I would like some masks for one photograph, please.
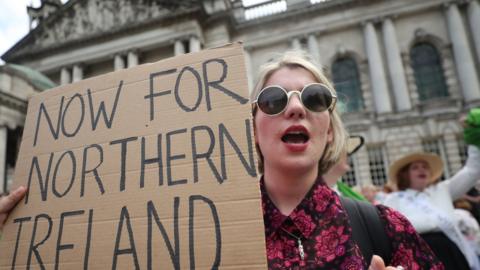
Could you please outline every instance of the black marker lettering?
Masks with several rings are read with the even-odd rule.
[[[52,219],[46,214],[40,214],[35,217],[35,218],[33,231],[30,244],[28,255],[27,265],[27,269],[30,269],[31,265],[32,253],[34,253],[39,266],[42,270],[46,269],[45,268],[44,264],[38,250],[38,247],[44,244],[44,243],[49,237],[51,233],[52,227]],[[42,240],[36,243],[35,243],[37,228],[40,219],[44,219],[49,222],[48,223],[48,228],[47,233]]]
[[[91,117],[92,130],[96,130],[101,114],[103,117],[104,123],[109,130],[112,126],[117,106],[122,88],[123,84],[123,80],[122,79],[119,83],[114,102],[113,107],[110,113],[110,118],[107,117],[107,114],[104,101],[101,101],[99,106],[97,110],[97,114],[95,116],[93,105],[93,101],[90,89],[87,89],[87,94],[89,102],[90,113]]]
[[[174,216],[173,220],[174,234],[174,242],[175,248],[172,248],[172,244],[162,223],[159,218],[158,214],[152,201],[148,201],[147,205],[148,219],[147,247],[147,269],[152,269],[152,216],[158,228],[159,229],[167,247],[173,265],[176,270],[180,269],[180,254],[179,235],[178,218],[179,206],[180,198],[175,196],[174,201]]]
[[[40,104],[36,126],[33,146],[36,146],[40,124],[42,113],[44,114],[49,127],[51,133],[54,139],[57,140],[59,135],[60,125],[63,107],[65,97],[63,96],[62,96],[58,113],[58,116],[56,128],[53,127],[53,124],[51,120],[47,110],[43,102],[41,103]]]
[[[168,90],[160,92],[154,93],[154,80],[156,77],[170,74],[174,73],[178,70],[176,69],[172,69],[164,71],[150,74],[150,94],[144,96],[145,99],[149,99],[150,111],[150,121],[154,121],[154,110],[155,112],[154,105],[154,97],[156,97],[171,94],[171,90]]]
[[[140,179],[140,188],[144,188],[145,169],[145,165],[150,164],[157,163],[158,169],[158,175],[159,183],[158,181],[159,186],[163,186],[163,170],[162,151],[162,147],[161,143],[162,139],[162,134],[158,134],[157,137],[157,156],[153,158],[147,159],[146,156],[146,146],[145,137],[141,137],[141,158]]]
[[[203,75],[205,87],[205,95],[207,106],[207,110],[209,111],[211,110],[210,91],[210,87],[214,88],[222,92],[228,96],[232,98],[241,104],[245,104],[249,101],[248,98],[245,98],[226,88],[221,84],[225,79],[228,73],[228,66],[226,62],[222,59],[212,59],[207,61],[202,64],[203,68]],[[208,66],[212,64],[217,64],[221,65],[222,69],[222,73],[219,79],[212,82],[208,76]]]
[[[29,196],[31,189],[31,182],[33,174],[34,167],[35,167],[37,174],[40,189],[41,197],[42,201],[46,201],[47,199],[48,184],[49,180],[51,166],[53,157],[53,153],[51,153],[49,159],[48,165],[47,166],[47,170],[44,183],[43,179],[39,163],[38,164],[38,159],[35,155],[32,159],[31,167],[30,168],[28,182],[28,186],[25,200],[25,204],[29,203],[28,202]]]
[[[73,185],[75,179],[76,171],[76,162],[75,157],[72,151],[68,151],[64,152],[60,157],[55,167],[52,179],[52,191],[55,196],[59,198],[63,197],[64,196],[69,192]],[[57,174],[63,159],[67,154],[70,158],[72,165],[72,171],[69,185],[68,186],[63,193],[58,192],[56,185]],[[65,171],[64,166],[61,170]]]
[[[19,243],[20,237],[22,230],[23,222],[32,220],[31,219],[31,217],[25,217],[21,218],[18,218],[13,221],[15,223],[21,223],[19,224],[19,228],[17,234],[17,235],[14,252],[12,260],[11,269],[14,270],[16,265],[16,258],[18,250]]]
[[[183,179],[175,180],[172,179],[172,172],[171,163],[173,160],[184,159],[186,155],[182,154],[176,155],[172,155],[172,150],[171,144],[172,146],[171,137],[174,135],[179,134],[186,133],[187,129],[182,129],[178,130],[172,131],[166,134],[166,156],[167,178],[167,182],[169,186],[180,184],[185,184],[187,183],[187,179]]]
[[[205,158],[211,170],[219,183],[222,183],[225,178],[225,171],[223,167],[222,174],[220,175],[216,167],[211,158],[211,156],[215,143],[215,139],[213,131],[207,126],[197,126],[192,128],[191,133],[192,154],[194,177],[194,183],[198,182],[198,159]],[[196,132],[204,131],[208,134],[209,138],[208,150],[203,153],[198,153],[196,139]]]
[[[86,245],[85,249],[84,264],[84,270],[87,270],[88,268],[89,256],[90,251],[91,241],[93,214],[93,209],[90,209],[89,211],[89,215],[87,232]]]
[[[81,182],[81,186],[80,197],[84,197],[85,185],[85,177],[87,173],[93,173],[101,194],[104,194],[105,192],[102,181],[98,173],[97,169],[103,162],[103,150],[101,146],[97,144],[93,144],[89,146],[84,148],[83,155],[82,167]],[[99,154],[99,161],[97,165],[93,168],[91,169],[86,169],[88,152],[89,149],[96,149]]]
[[[55,262],[55,270],[58,270],[59,266],[60,256],[60,251],[62,250],[69,249],[73,249],[75,245],[71,244],[62,244],[62,239],[64,223],[65,218],[71,216],[79,215],[83,215],[85,211],[83,210],[76,210],[78,211],[73,211],[61,213],[60,220],[56,249]]]
[[[132,254],[133,259],[136,270],[140,269],[134,240],[133,233],[130,220],[129,213],[125,205],[121,211],[119,223],[117,232],[114,252],[113,257],[112,270],[117,268],[117,256],[127,254]],[[130,246],[126,249],[120,249],[119,244],[120,246],[122,232],[123,230],[123,224],[125,220],[126,224],[128,235]]]
[[[76,93],[73,97],[71,97],[66,106],[63,112],[62,117],[61,125],[62,129],[62,133],[67,137],[74,137],[78,132],[83,123],[84,118],[85,114],[85,104],[83,98],[80,94]],[[81,106],[80,107],[81,109],[80,118],[76,128],[72,133],[67,132],[65,127],[65,123],[66,115],[71,104],[71,102],[76,98],[78,98],[80,102]],[[77,113],[74,114],[77,116]]]
[[[220,222],[217,210],[215,204],[209,199],[203,196],[199,195],[193,195],[189,197],[189,244],[190,266],[191,270],[195,269],[194,234],[194,223],[195,211],[194,207],[195,205],[195,201],[202,201],[206,203],[210,208],[212,213],[212,217],[214,222],[215,232],[216,247],[215,254],[215,259],[212,265],[211,269],[218,269],[221,259],[221,248],[222,244]]]
[[[249,119],[245,119],[245,130],[247,142],[248,152],[248,156],[249,160],[248,163],[243,155],[241,150],[230,134],[227,129],[223,124],[219,124],[219,136],[220,152],[221,158],[222,170],[225,170],[225,145],[224,138],[226,138],[240,160],[246,171],[250,176],[254,177],[257,175],[255,166],[251,135],[250,128],[250,123]],[[224,179],[228,179],[227,178],[226,174]]]
[[[200,74],[194,69],[192,67],[186,66],[181,71],[177,77],[174,90],[175,98],[177,103],[183,110],[187,112],[194,111],[197,109],[200,104],[202,97],[202,82],[200,76]],[[182,79],[183,75],[185,71],[190,71],[194,76],[197,82],[197,88],[198,92],[197,99],[195,105],[191,108],[185,105],[180,97],[179,93],[180,87],[180,83]]]
[[[121,144],[121,163],[120,182],[120,191],[124,191],[125,189],[126,167],[127,147],[128,142],[135,141],[137,140],[137,137],[131,137],[127,138],[113,141],[110,142],[110,145],[119,144]]]

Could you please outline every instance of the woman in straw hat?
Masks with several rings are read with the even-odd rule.
[[[259,155],[259,170],[263,175],[260,181],[266,240],[266,250],[269,269],[366,269],[370,265],[372,270],[395,269],[395,267],[386,267],[378,256],[371,260],[364,258],[358,245],[353,239],[351,226],[345,210],[341,204],[338,195],[325,184],[321,176],[336,162],[345,150],[346,133],[335,107],[335,92],[329,82],[320,70],[303,56],[298,54],[285,54],[282,58],[263,67],[259,81],[252,94],[255,135],[255,141]],[[384,227],[392,246],[390,265],[397,266],[397,269],[444,269],[442,265],[406,219],[396,211],[382,206],[377,206],[379,215],[384,222]],[[0,203],[0,213],[5,213],[25,191],[19,190],[4,204]]]
[[[468,153],[468,159],[465,166],[454,176],[441,182],[437,182],[443,173],[443,164],[441,159],[438,155],[427,153],[416,153],[410,154],[394,162],[389,169],[389,177],[392,184],[396,185],[398,191],[388,195],[385,204],[399,211],[407,217],[416,229],[427,242],[438,257],[445,265],[446,269],[453,269],[457,270],[466,269],[480,269],[480,263],[475,253],[463,237],[454,219],[454,212],[453,201],[466,193],[480,178],[480,150],[476,147],[469,144]]]

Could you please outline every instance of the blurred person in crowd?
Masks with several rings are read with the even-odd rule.
[[[463,198],[467,200],[471,205],[471,207],[470,211],[479,224],[480,224],[480,192],[478,188],[478,184],[477,186],[470,189],[467,193]],[[476,183],[480,183],[480,179],[476,181],[478,182]]]
[[[380,190],[376,193],[375,200],[380,204],[384,204],[384,202],[389,194],[395,191],[395,189],[392,185],[391,182],[386,182],[388,183],[385,183],[381,190]]]
[[[362,186],[361,191],[362,195],[371,203],[375,205],[380,203],[377,199],[377,195],[379,191],[378,187],[372,184],[369,184]]]
[[[346,197],[363,201],[367,201],[367,199],[361,194],[348,186],[347,184],[343,183],[341,177],[351,170],[351,168],[348,161],[348,157],[352,155],[356,152],[363,146],[364,142],[364,138],[361,136],[354,135],[356,136],[350,136],[347,140],[347,151],[341,154],[340,159],[337,163],[330,168],[328,172],[323,175],[324,180],[328,186],[329,186],[340,195]]]
[[[480,229],[479,224],[476,220],[471,213],[472,206],[470,202],[463,198],[462,199],[458,199],[453,202],[455,207],[454,212],[455,219],[457,223],[460,230],[465,238],[472,248],[476,252],[477,256],[480,256]]]
[[[464,139],[468,144],[468,158],[465,165],[458,173],[442,182],[438,181],[443,172],[443,163],[439,155],[428,153],[413,153],[405,156],[394,162],[389,169],[389,179],[396,187],[398,191],[388,195],[384,203],[389,206],[399,211],[406,216],[444,264],[446,268],[459,270],[466,269],[480,269],[480,263],[474,251],[464,238],[454,218],[453,200],[460,198],[471,188],[475,185],[480,177],[480,149],[470,140]],[[465,127],[465,134],[467,129],[472,127]]]

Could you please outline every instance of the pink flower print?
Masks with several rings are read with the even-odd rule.
[[[315,238],[317,242],[315,246],[317,253],[316,251],[317,256],[324,260],[328,262],[333,261],[336,257],[344,254],[346,248],[342,246],[349,238],[348,234],[344,234],[344,226],[337,227],[333,226],[328,229],[323,231],[322,231],[320,235]]]
[[[419,265],[416,263],[414,255],[412,249],[406,247],[402,244],[401,243],[398,250],[395,254],[395,259],[394,257],[392,261],[400,262],[398,264],[402,266],[406,269],[412,270],[416,270],[421,269]]]
[[[301,232],[302,232],[307,236],[309,236],[314,230],[316,226],[312,221],[312,217],[310,215],[306,214],[304,210],[299,211],[299,212],[292,214],[292,218],[295,224]]]
[[[342,263],[340,268],[343,270],[358,270],[363,269],[363,262],[361,258],[357,256],[352,256],[347,258],[346,258],[343,263]]]

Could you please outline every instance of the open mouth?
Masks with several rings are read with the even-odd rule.
[[[284,143],[295,144],[303,144],[309,141],[309,137],[308,133],[304,127],[292,127],[288,129],[287,129],[283,136],[282,135],[281,139]]]
[[[427,178],[427,175],[425,174],[420,174],[419,177],[422,178]]]

